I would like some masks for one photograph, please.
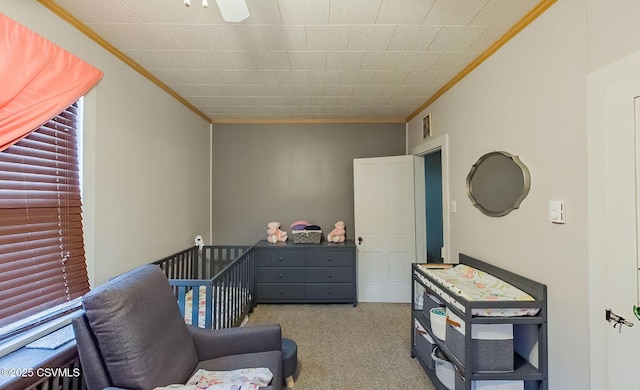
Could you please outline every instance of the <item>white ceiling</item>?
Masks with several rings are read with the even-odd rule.
[[[238,24],[223,22],[214,0],[207,9],[202,8],[199,0],[193,0],[190,8],[185,7],[182,0],[41,0],[42,3],[55,3],[142,67],[214,122],[287,121],[386,121],[403,122],[538,4],[539,0],[247,0],[250,17]]]

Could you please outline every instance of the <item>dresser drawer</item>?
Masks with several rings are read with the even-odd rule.
[[[302,267],[304,264],[304,252],[284,251],[274,252],[276,251],[259,251],[256,256],[256,265],[259,267],[293,267],[297,266]]]
[[[271,283],[267,284],[257,283],[257,296],[259,297],[259,301],[290,300],[300,300],[304,299],[305,293],[305,284],[281,284]]]
[[[337,284],[333,283],[321,283],[319,284],[306,284],[304,294],[306,300],[324,300],[328,301],[333,300],[353,299],[354,287],[352,283],[341,283]]]
[[[308,283],[353,283],[353,267],[312,267],[304,269],[304,281]]]
[[[305,272],[304,268],[292,267],[256,267],[256,281],[259,283],[302,283],[305,279]]]
[[[352,251],[328,251],[319,251],[307,252],[305,255],[305,266],[314,267],[350,267],[354,266],[354,257]]]
[[[315,244],[295,244],[290,241],[284,243],[270,244],[265,240],[261,240],[254,246],[255,252],[255,258],[256,302],[261,303],[335,303],[339,302],[357,304],[356,279],[356,247],[353,240],[348,240],[341,244],[325,243]]]

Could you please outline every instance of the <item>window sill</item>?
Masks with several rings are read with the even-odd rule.
[[[53,350],[21,348],[1,358],[0,359],[0,390],[20,390],[25,389],[39,382],[48,377],[52,376],[52,369],[58,369],[63,367],[67,367],[74,361],[78,359],[78,356],[75,339]],[[66,377],[80,377],[80,370],[74,371],[71,368],[63,372]]]
[[[23,347],[28,344],[44,337],[59,329],[71,324],[73,319],[81,314],[80,310],[75,310],[68,314],[41,324],[33,328],[21,332],[7,340],[0,342],[0,358],[1,358]]]
[[[14,342],[14,346],[7,346],[12,352],[0,357],[0,390],[23,390],[46,380],[51,377],[57,377],[63,380],[81,380],[80,375],[79,363],[73,364],[78,361],[78,355],[75,338],[54,349],[26,348],[25,345],[35,340],[40,339],[65,326],[69,326],[73,318],[81,314],[79,310],[26,332]]]

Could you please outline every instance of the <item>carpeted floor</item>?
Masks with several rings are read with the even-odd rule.
[[[372,303],[359,303],[357,307],[348,304],[332,305],[309,304],[301,305],[258,305],[250,315],[247,326],[269,323],[281,323],[283,337],[294,339],[298,346],[298,366],[295,376],[295,389],[301,390],[368,389],[435,389],[421,367],[417,360],[410,357],[411,327],[410,304]]]

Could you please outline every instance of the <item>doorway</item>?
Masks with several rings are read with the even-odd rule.
[[[442,263],[443,233],[443,228],[442,224],[443,218],[442,187],[442,154],[441,150],[437,150],[423,156],[425,170],[424,168],[425,175],[424,179],[425,193],[425,208],[426,230],[424,239],[426,243],[426,258],[428,263]]]
[[[449,205],[448,156],[448,134],[432,138],[422,144],[411,149],[411,154],[423,160],[416,167],[415,187],[416,193],[416,262],[426,262],[449,263],[455,262],[450,256],[450,243],[449,224],[450,220]]]

